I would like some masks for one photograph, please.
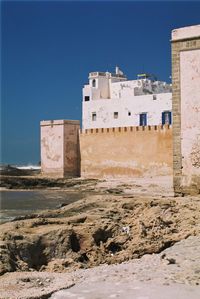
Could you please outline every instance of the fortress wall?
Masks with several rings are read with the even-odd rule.
[[[75,176],[79,175],[80,171],[80,162],[79,143],[78,138],[80,126],[79,121],[59,120],[54,120],[50,121],[43,121],[40,123],[41,129],[41,168],[42,174],[47,175],[60,177],[69,176]]]
[[[194,194],[200,193],[200,25],[176,29],[172,31],[172,70],[173,92],[173,136],[174,150],[173,154],[174,166],[174,187],[175,193]]]
[[[80,133],[81,169],[81,176],[86,177],[124,177],[167,175],[172,174],[172,130],[171,126],[166,125],[164,126],[128,127],[114,128],[94,129],[82,130]]]
[[[80,151],[79,138],[79,134],[80,126],[78,121],[78,124],[65,124],[64,135],[64,176],[79,176],[80,174]]]

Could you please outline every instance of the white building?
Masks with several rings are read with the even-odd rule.
[[[171,124],[172,97],[171,86],[165,82],[157,81],[157,79],[146,74],[138,75],[138,80],[127,80],[126,76],[116,67],[116,73],[102,72],[93,72],[89,74],[89,84],[85,85],[83,89],[82,118],[82,123],[83,129],[116,127],[133,126]]]

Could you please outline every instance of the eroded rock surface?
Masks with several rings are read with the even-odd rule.
[[[200,234],[200,202],[198,197],[176,198],[167,198],[143,196],[103,195],[94,195],[53,211],[47,211],[34,216],[32,219],[28,219],[6,223],[1,226],[1,274],[13,271],[33,271],[66,272],[81,268],[88,268],[103,264],[120,263],[134,258],[138,258],[146,254],[158,253],[179,241],[191,236],[196,236]]]
[[[177,243],[171,247],[158,254],[145,255],[139,259],[135,259],[120,264],[110,265],[105,264],[91,269],[82,269],[67,273],[31,272],[19,272],[7,273],[0,278],[0,298],[7,299],[13,299],[17,298],[24,299],[42,298],[63,299],[70,298],[81,299],[92,299],[96,298],[101,299],[109,298],[128,299],[142,299],[167,299],[171,298],[182,299],[199,299],[200,279],[199,263],[200,255],[200,237],[196,236],[191,236]]]

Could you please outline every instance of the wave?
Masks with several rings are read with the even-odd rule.
[[[18,169],[25,170],[40,170],[41,168],[41,166],[35,165],[19,165],[21,166],[16,165],[14,166]]]

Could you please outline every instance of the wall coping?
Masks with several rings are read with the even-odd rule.
[[[119,127],[102,128],[84,129],[80,129],[80,134],[87,134],[106,133],[113,133],[117,132],[121,133],[125,132],[150,131],[157,131],[166,130],[170,130],[172,129],[172,125],[152,125],[150,126],[137,126]]]
[[[48,120],[44,121],[40,121],[40,126],[45,126],[60,125],[69,124],[76,125],[80,125],[80,121],[76,120]]]
[[[172,30],[171,36],[171,40],[172,42],[175,41],[185,40],[195,38],[200,37],[200,25],[193,25],[195,26],[191,26],[179,28]]]

